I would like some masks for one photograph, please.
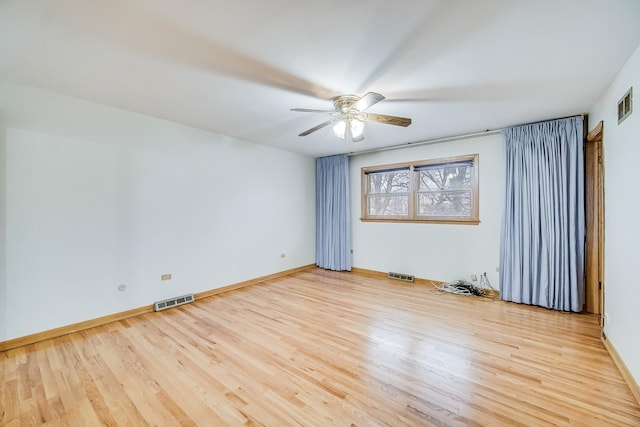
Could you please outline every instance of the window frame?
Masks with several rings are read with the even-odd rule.
[[[472,154],[433,159],[365,167],[361,167],[361,222],[406,222],[440,224],[457,224],[476,225],[480,223],[479,216],[479,169],[478,165],[479,154]],[[427,166],[454,164],[464,162],[471,162],[472,166],[471,181],[471,216],[463,217],[434,216],[424,217],[418,215],[419,173],[416,168]],[[407,169],[410,173],[410,186],[408,194],[408,212],[406,216],[391,215],[383,216],[368,216],[368,196],[375,193],[369,193],[369,183],[368,174],[390,170],[402,170]]]

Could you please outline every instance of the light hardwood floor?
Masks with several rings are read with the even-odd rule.
[[[608,426],[640,426],[640,410],[601,342],[595,316],[563,313],[482,298],[441,294],[425,285],[415,285],[354,273],[338,273],[313,269],[158,313],[145,315],[0,353],[0,425],[250,425],[369,426],[436,425],[536,426],[543,425]]]

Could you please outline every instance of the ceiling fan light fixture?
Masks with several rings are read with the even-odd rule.
[[[344,139],[345,136],[346,124],[344,120],[340,120],[334,125],[333,130],[335,136],[339,138]]]
[[[349,120],[351,129],[351,133],[353,138],[359,138],[362,134],[364,130],[364,122],[360,120],[354,119]],[[334,125],[333,130],[336,137],[343,139],[345,138],[346,128],[346,124],[347,120],[340,120]]]
[[[364,128],[364,122],[356,119],[354,119],[350,121],[352,135],[354,138],[358,138],[362,135]]]

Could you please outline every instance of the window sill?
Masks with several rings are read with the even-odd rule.
[[[360,218],[360,222],[383,222],[406,223],[413,223],[436,224],[441,224],[464,225],[476,225],[480,224],[480,220],[454,220],[438,219],[430,220],[408,219],[390,218],[386,219],[378,218]]]

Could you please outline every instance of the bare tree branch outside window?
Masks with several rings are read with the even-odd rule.
[[[393,216],[407,215],[408,211],[408,200],[410,188],[410,174],[408,169],[397,171],[389,171],[369,174],[369,214],[376,216],[388,215]]]

